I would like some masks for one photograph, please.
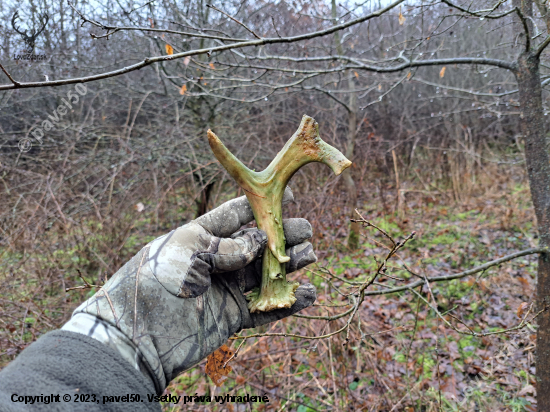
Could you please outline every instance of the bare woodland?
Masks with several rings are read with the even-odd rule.
[[[271,402],[257,410],[466,411],[550,411],[550,259],[550,152],[548,144],[550,6],[542,0],[440,1],[214,1],[30,2],[0,1],[0,278],[0,366],[4,366],[41,334],[61,326],[78,304],[99,287],[146,243],[242,193],[211,152],[205,132],[211,128],[250,170],[263,170],[292,134],[305,113],[319,121],[321,137],[354,163],[338,178],[319,164],[302,168],[290,182],[296,201],[285,210],[285,216],[305,217],[312,223],[318,263],[292,276],[292,280],[315,283],[319,295],[315,306],[292,318],[231,338],[231,371],[220,388],[205,375],[204,363],[180,376],[166,391],[181,394],[267,393]],[[163,404],[164,410],[231,410],[229,406],[196,403],[191,406]],[[19,58],[29,48],[44,59],[30,61]]]

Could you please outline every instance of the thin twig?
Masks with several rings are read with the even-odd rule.
[[[65,292],[67,292],[73,290],[90,289],[95,287],[96,288],[100,288],[101,286],[93,284],[90,284],[83,276],[79,269],[76,269],[80,277],[84,283],[84,285],[75,287],[67,288],[66,287]]]
[[[396,243],[390,235],[384,230],[377,226],[371,222],[367,221],[359,212],[356,208],[355,212],[359,215],[360,219],[350,219],[351,222],[356,222],[361,223],[366,227],[372,227],[374,228],[382,234],[389,240],[390,240],[395,247]]]
[[[224,364],[222,368],[223,369],[225,369],[228,363],[228,362],[237,357],[237,355],[239,351],[243,345],[246,341],[247,340],[242,340],[242,341],[239,345],[237,349],[231,356]]]
[[[252,34],[258,39],[260,39],[262,38],[253,31],[253,30],[248,27],[243,23],[238,20],[227,13],[223,11],[212,5],[208,4],[207,3],[207,7],[211,8],[225,15],[243,27]]]
[[[158,29],[150,27],[137,27],[115,26],[106,25],[100,22],[88,18],[72,5],[72,4],[69,0],[68,4],[80,17],[82,20],[81,28],[84,23],[89,23],[103,30],[112,31],[104,35],[98,36],[94,34],[90,33],[90,36],[94,39],[108,38],[110,36],[118,32],[127,31],[137,31],[152,32],[181,35],[185,36],[209,39],[217,40],[238,42],[247,41],[247,39],[218,36],[199,33],[187,32],[165,29]]]

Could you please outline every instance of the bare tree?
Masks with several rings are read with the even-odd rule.
[[[550,81],[543,55],[550,40],[549,8],[543,1],[503,0],[476,2],[437,0],[406,3],[401,0],[373,11],[364,5],[338,5],[333,1],[309,5],[301,15],[284,3],[253,6],[245,2],[222,3],[210,9],[203,1],[189,2],[183,11],[168,0],[160,12],[150,3],[141,5],[130,3],[118,14],[109,8],[77,3],[60,7],[43,34],[44,52],[60,62],[42,65],[40,73],[4,58],[0,67],[5,77],[0,104],[11,109],[3,112],[0,132],[12,139],[29,135],[35,126],[37,113],[44,118],[56,110],[61,100],[59,95],[42,93],[45,87],[64,87],[84,83],[99,87],[86,97],[88,105],[81,105],[62,120],[63,130],[45,138],[45,149],[56,147],[55,164],[63,173],[53,174],[52,165],[31,163],[39,172],[17,167],[28,160],[12,146],[2,146],[18,158],[8,167],[1,165],[3,183],[18,173],[35,178],[25,201],[48,202],[41,224],[55,216],[56,224],[67,231],[75,222],[66,208],[75,211],[84,206],[73,201],[78,195],[91,201],[87,206],[103,223],[107,217],[117,220],[115,200],[119,206],[147,179],[160,203],[156,207],[158,227],[161,200],[185,178],[198,179],[197,187],[213,192],[216,179],[219,193],[224,183],[219,169],[206,175],[205,167],[214,168],[198,137],[205,125],[238,130],[245,137],[232,142],[260,163],[270,157],[261,150],[276,148],[285,126],[276,122],[279,109],[291,120],[295,99],[304,99],[309,107],[321,113],[344,112],[344,121],[332,113],[334,138],[346,147],[346,156],[371,161],[362,151],[372,142],[365,132],[368,118],[381,117],[377,135],[398,135],[384,149],[381,162],[391,164],[386,158],[394,150],[409,145],[403,167],[411,166],[421,131],[432,127],[428,120],[439,121],[440,131],[455,134],[456,146],[465,130],[459,116],[469,116],[483,129],[501,127],[503,136],[514,129],[514,116],[519,117],[533,202],[537,213],[540,246],[487,263],[489,267],[526,254],[539,254],[537,368],[539,409],[550,410],[550,312],[546,310],[550,286],[550,263],[546,252],[550,242],[550,151],[546,138],[544,86]],[[356,287],[354,304],[337,318],[349,317],[340,333],[348,330],[365,296],[413,289],[451,278],[423,278],[386,292],[369,290],[394,253],[389,253],[372,278]],[[116,228],[108,260],[91,268],[100,279],[117,259],[133,223],[123,221]],[[344,175],[349,210],[359,205],[357,185],[363,177],[359,171]],[[83,171],[92,162],[78,155],[79,149],[101,157],[96,170],[73,179],[68,163]],[[352,223],[349,245],[355,248],[360,225],[371,225],[363,218]],[[120,127],[101,127],[89,119],[108,119],[123,120]],[[15,227],[10,240],[24,232],[14,213],[4,218]],[[253,129],[274,127],[273,141],[254,135]],[[58,191],[65,182],[70,182],[66,203],[58,203]],[[64,27],[74,24],[75,51],[68,52],[70,39]],[[106,88],[129,101],[124,107],[104,94]],[[79,244],[92,258],[94,251],[82,231]],[[205,208],[209,197],[193,191],[188,193]],[[15,46],[6,35],[2,48],[9,57]],[[272,122],[254,120],[269,111]],[[464,276],[484,270],[486,265],[459,274]],[[395,253],[403,244],[388,238]],[[132,178],[120,186],[120,175],[131,174]],[[16,211],[20,200],[14,200],[6,209]],[[163,189],[158,182],[161,176],[170,182]],[[31,110],[34,101],[40,101],[40,112]],[[24,125],[15,133],[10,125]],[[518,89],[509,86],[514,76]],[[93,30],[89,39],[82,30]],[[167,137],[162,141],[152,130]],[[257,103],[254,108],[242,103]],[[430,104],[436,98],[436,110]]]
[[[349,116],[348,132],[353,133],[356,116],[352,103],[357,92],[351,84],[353,80],[350,71],[386,74],[404,72],[366,108],[382,100],[401,85],[417,76],[420,68],[442,66],[439,77],[444,78],[446,68],[461,65],[473,65],[486,72],[493,67],[514,74],[518,87],[517,91],[493,94],[495,98],[517,92],[519,96],[519,121],[525,145],[525,155],[532,198],[537,217],[541,251],[550,246],[550,151],[545,133],[543,97],[543,85],[547,83],[541,76],[541,58],[550,41],[550,10],[544,2],[519,0],[475,3],[475,9],[470,2],[466,4],[444,0],[423,2],[409,6],[409,11],[417,11],[412,21],[419,24],[412,31],[392,29],[385,33],[380,25],[381,36],[378,44],[367,50],[361,49],[353,56],[344,54],[340,38],[336,37],[336,53],[295,56],[280,52],[276,55],[246,55],[247,61],[259,60],[266,63],[260,66],[253,63],[247,66],[275,73],[300,72],[303,78],[298,83],[302,89],[311,78],[337,73],[351,80],[348,87],[349,104],[339,101],[347,109]],[[546,311],[550,292],[550,261],[546,253],[541,253],[539,261],[537,298],[540,312],[537,345],[537,370],[539,406],[543,411],[550,408],[550,311]],[[486,21],[495,22],[487,27],[486,48],[482,56],[471,57],[471,51],[465,50],[456,54],[450,49],[443,47],[443,41],[438,45],[438,40],[459,30],[465,30],[464,22],[482,24]],[[394,23],[402,25],[407,18],[400,12],[398,21]],[[280,81],[277,85],[270,85],[273,91],[286,87]],[[472,90],[454,88],[460,93],[474,94]],[[282,61],[295,66],[284,68],[277,64]],[[357,30],[355,34],[359,40],[365,33]],[[499,30],[501,34],[498,39],[490,34]],[[444,89],[453,90],[451,85],[441,85]],[[330,66],[335,62],[343,62],[339,67]],[[426,16],[429,23],[426,29],[423,20]],[[347,189],[353,194],[350,182]],[[502,35],[510,36],[502,41]],[[352,142],[353,138],[348,138],[348,145]],[[442,57],[432,58],[437,53]],[[338,20],[333,13],[332,20]],[[389,41],[383,39],[386,34]]]

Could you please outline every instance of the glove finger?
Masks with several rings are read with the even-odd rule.
[[[286,272],[291,273],[317,261],[317,258],[310,242],[303,242],[286,250],[287,255],[291,258],[289,262],[286,263]]]
[[[211,273],[239,270],[249,264],[261,254],[267,242],[267,235],[262,231],[257,229],[246,233],[235,239],[221,238],[212,236],[201,226],[192,222],[166,235],[155,240],[151,244],[148,264],[157,280],[171,293],[179,297],[188,298],[194,298],[203,294],[211,286]]]
[[[227,238],[233,233],[237,231],[244,225],[250,222],[254,219],[253,212],[245,195],[227,202],[226,202],[213,210],[198,218],[194,222],[199,224],[213,235],[223,238]],[[291,189],[287,186],[284,193],[283,200],[283,205],[293,200],[293,195]]]
[[[258,312],[251,314],[251,318],[253,327],[259,326],[273,322],[292,315],[312,305],[316,299],[316,292],[315,287],[311,284],[306,284],[298,287],[298,288],[295,292],[296,301],[289,309],[279,309],[268,312]]]
[[[294,246],[303,243],[306,239],[311,239],[312,235],[312,228],[310,222],[303,218],[289,218],[287,219],[283,219],[283,228],[285,236],[286,242],[286,247]]]
[[[285,238],[286,247],[294,246],[302,243],[308,239],[312,238],[312,228],[310,223],[306,219],[300,218],[289,218],[287,219],[283,219],[283,227]],[[247,228],[234,233],[229,237],[234,238],[242,235],[242,234],[252,230],[256,230],[256,228]]]
[[[243,234],[234,238],[219,238],[213,237],[212,241],[218,243],[208,251],[210,252],[198,254],[201,258],[209,263],[212,269],[212,273],[218,273],[239,270],[250,264],[254,260],[261,255],[267,242],[267,237],[266,233],[256,228],[255,230],[243,231]]]
[[[317,261],[317,258],[314,252],[313,247],[309,241],[286,249],[286,254],[292,259],[286,263],[286,273],[291,273]],[[261,282],[262,264],[260,259],[257,260],[244,268],[240,275],[241,275],[245,283],[244,292],[248,292],[254,288],[260,286]]]
[[[285,189],[283,196],[282,203],[282,205],[285,205],[289,203],[294,201],[294,196],[290,186],[287,186]]]

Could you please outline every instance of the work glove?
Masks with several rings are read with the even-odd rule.
[[[228,202],[187,224],[149,243],[107,281],[99,291],[75,310],[71,319],[62,329],[84,334],[111,346],[154,383],[157,393],[161,394],[172,379],[182,372],[194,366],[226,342],[229,337],[243,329],[252,328],[287,317],[313,304],[316,298],[315,288],[310,284],[301,285],[295,292],[297,300],[291,308],[250,314],[244,294],[261,283],[261,256],[267,241],[266,233],[256,228],[238,230],[254,219],[248,200],[244,196]],[[291,258],[286,267],[289,273],[316,261],[312,246],[307,240],[312,236],[311,226],[306,219],[286,219],[283,224],[287,247],[286,254]],[[292,193],[288,187],[282,203],[292,200]]]

